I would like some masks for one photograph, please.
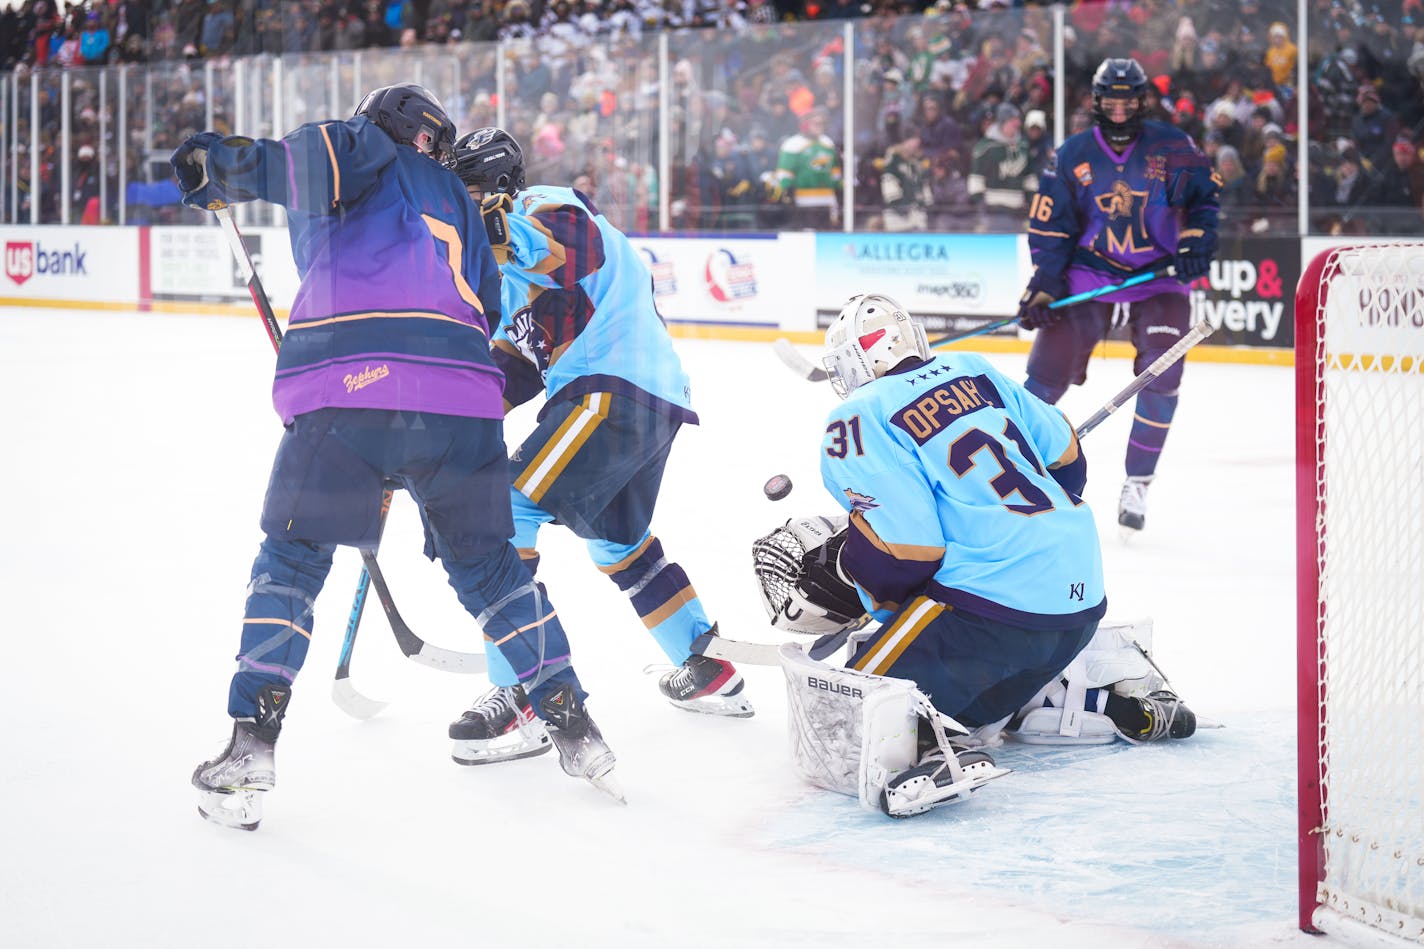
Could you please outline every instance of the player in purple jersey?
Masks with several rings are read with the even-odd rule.
[[[252,570],[239,651],[227,703],[234,727],[225,750],[193,772],[203,817],[228,826],[255,829],[261,817],[261,794],[275,784],[274,750],[296,676],[306,657],[315,604],[339,544],[374,550],[379,540],[383,483],[393,481],[416,498],[426,530],[426,555],[440,559],[459,598],[528,691],[568,772],[606,789],[615,758],[589,716],[560,621],[515,552],[503,430],[502,375],[492,362],[487,338],[500,313],[500,277],[482,224],[458,178],[440,163],[453,149],[455,130],[438,100],[421,86],[406,84],[379,88],[366,96],[351,119],[305,124],[277,142],[201,132],[176,149],[171,161],[186,205],[216,211],[236,201],[261,199],[285,206],[300,283],[277,364],[273,399],[284,424],[260,522],[265,535]],[[515,634],[535,627],[542,632],[532,639]]]
[[[1186,134],[1164,122],[1143,119],[1148,76],[1134,59],[1106,59],[1093,75],[1094,127],[1066,138],[1045,170],[1029,211],[1029,245],[1035,269],[1021,300],[1018,317],[1023,327],[1038,330],[1029,356],[1027,388],[1046,402],[1056,403],[1070,385],[1085,383],[1088,360],[1095,345],[1113,329],[1128,327],[1135,350],[1134,372],[1141,372],[1185,334],[1190,324],[1189,284],[1207,273],[1217,249],[1219,176]],[[1126,479],[1120,498],[1118,522],[1127,531],[1141,531],[1145,522],[1145,498],[1177,406],[1183,363],[1176,363],[1138,394],[1126,455]],[[1049,305],[1064,296],[1112,284],[1171,264],[1174,273],[1072,306],[1049,310]]]

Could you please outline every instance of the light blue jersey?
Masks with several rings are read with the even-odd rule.
[[[1065,417],[993,368],[981,355],[948,352],[894,371],[857,389],[830,414],[822,446],[821,467],[824,484],[853,518],[846,552],[852,556],[851,572],[878,618],[885,620],[897,604],[921,594],[967,611],[1031,628],[1049,628],[1102,616],[1105,600],[1097,529],[1089,506],[1058,483],[1048,469],[1067,466],[1078,458],[1077,438]]]
[[[691,411],[690,384],[654,304],[650,271],[629,240],[603,217],[585,195],[566,187],[534,186],[518,193],[508,217],[510,245],[495,248],[503,278],[503,319],[493,339],[497,361],[511,377],[505,400],[514,406],[537,395],[531,364],[549,401],[571,399],[596,391],[627,395],[685,421],[697,421]]]

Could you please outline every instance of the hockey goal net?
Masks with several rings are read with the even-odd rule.
[[[1301,278],[1296,296],[1300,927],[1345,931],[1365,926],[1424,944],[1424,243],[1383,243],[1334,248],[1315,256]]]

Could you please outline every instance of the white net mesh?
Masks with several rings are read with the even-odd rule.
[[[1319,771],[1323,796],[1324,877],[1316,896],[1326,908],[1402,936],[1424,942],[1424,733],[1424,245],[1395,244],[1331,250],[1315,292],[1315,384],[1317,621],[1320,713]],[[1311,424],[1304,404],[1297,424]]]

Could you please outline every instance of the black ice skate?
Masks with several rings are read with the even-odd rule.
[[[258,717],[235,719],[231,736],[224,751],[217,757],[199,765],[193,773],[192,783],[199,791],[199,814],[206,819],[225,826],[255,831],[261,820],[261,794],[275,787],[275,745],[290,696],[290,690],[266,685],[257,693]]]
[[[455,762],[464,765],[477,765],[537,756],[550,750],[552,746],[546,728],[536,715],[524,688],[517,685],[509,688],[495,688],[449,726],[448,736],[455,741],[451,755]]]
[[[1193,735],[1197,727],[1196,715],[1173,692],[1163,689],[1129,701],[1136,707],[1119,706],[1110,699],[1107,713],[1123,738],[1132,743],[1145,743],[1168,739],[1184,739]]]
[[[997,767],[992,757],[984,751],[974,750],[957,751],[955,762],[950,763],[941,749],[936,747],[921,758],[920,763],[892,778],[881,793],[880,804],[882,811],[891,817],[902,818],[921,814],[931,809],[964,800],[970,793],[991,780],[1009,773],[1007,769]]]
[[[659,689],[672,704],[685,710],[707,714],[741,718],[754,716],[754,709],[743,693],[745,680],[730,662],[703,655],[692,654],[681,667],[664,674],[659,681]],[[703,636],[717,636],[716,626]]]
[[[611,773],[615,764],[615,756],[604,740],[598,727],[589,715],[585,704],[577,698],[571,685],[564,685],[541,701],[538,712],[559,755],[561,768],[570,776],[583,778],[621,803],[626,803],[626,798]]]
[[[1118,522],[1125,536],[1142,531],[1145,525],[1146,494],[1152,478],[1139,476],[1128,478],[1124,483],[1120,497],[1118,516]]]

